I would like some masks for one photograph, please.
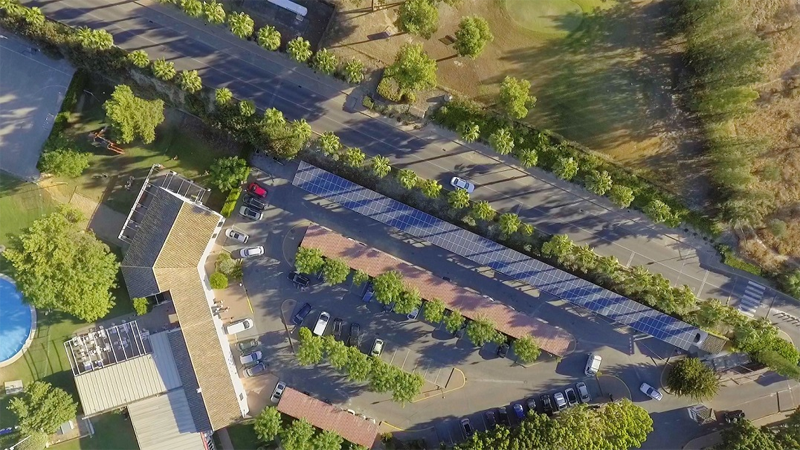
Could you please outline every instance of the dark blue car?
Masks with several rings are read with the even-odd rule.
[[[305,303],[298,312],[292,319],[292,323],[297,326],[300,326],[306,317],[307,317],[311,310],[311,306],[309,303]]]

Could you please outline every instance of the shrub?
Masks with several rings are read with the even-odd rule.
[[[382,97],[387,100],[398,103],[402,101],[402,94],[397,83],[393,78],[387,77],[384,75],[377,88],[377,93]]]
[[[145,298],[141,297],[133,298],[133,306],[135,311],[138,316],[142,316],[148,313],[149,309],[149,301]]]
[[[229,193],[223,206],[220,212],[220,214],[227,218],[232,214],[236,206],[242,191],[239,189],[234,189]]]
[[[223,273],[219,272],[214,272],[209,278],[209,282],[212,289],[218,290],[219,289],[223,289],[227,288],[228,284],[228,278]]]

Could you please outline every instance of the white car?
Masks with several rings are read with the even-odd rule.
[[[245,248],[240,250],[240,256],[241,258],[245,258],[255,256],[260,256],[264,254],[264,248],[261,246],[255,246],[257,247]]]
[[[327,325],[330,320],[330,314],[323,311],[320,315],[318,320],[313,330],[313,334],[319,336],[323,335],[327,327]]]
[[[225,325],[225,333],[229,335],[233,335],[246,330],[252,328],[254,324],[253,319],[248,318],[228,323],[230,324]]]
[[[475,189],[475,185],[468,181],[458,177],[453,177],[450,183],[454,188],[466,190],[468,193],[472,193]]]
[[[240,356],[240,361],[242,365],[252,364],[256,362],[261,360],[263,356],[261,351],[259,350],[248,354],[244,354]]]
[[[260,211],[256,211],[246,206],[242,206],[239,211],[239,214],[243,217],[258,221],[262,219],[263,215]]]
[[[370,353],[371,356],[377,357],[381,355],[384,345],[384,341],[376,338]]]
[[[229,228],[226,232],[226,236],[230,238],[238,241],[244,244],[248,241],[249,237],[248,235],[241,232],[233,229],[234,228]]]
[[[279,381],[274,389],[270,399],[273,403],[278,403],[286,387],[286,383],[282,381]]]
[[[648,396],[653,399],[659,401],[664,397],[658,390],[646,383],[642,383],[639,390]]]
[[[408,319],[411,320],[415,320],[418,316],[419,312],[419,308],[414,308],[407,316]]]

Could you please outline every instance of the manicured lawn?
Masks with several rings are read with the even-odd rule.
[[[256,435],[252,423],[247,423],[243,424],[237,424],[226,427],[233,445],[236,450],[246,450],[257,449],[261,444]]]
[[[57,207],[56,203],[51,199],[46,190],[40,188],[35,184],[21,181],[4,173],[0,172],[0,244],[7,245],[11,236],[26,228],[36,219],[42,215],[52,211]]]
[[[74,440],[55,445],[51,448],[59,450],[135,450],[139,449],[131,422],[123,418],[121,414],[117,413],[108,413],[91,419],[95,433],[92,437],[86,437],[78,440]]]

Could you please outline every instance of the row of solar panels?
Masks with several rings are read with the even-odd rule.
[[[482,265],[487,266],[516,280],[524,282],[552,295],[566,300],[661,340],[688,351],[693,345],[697,345],[707,336],[705,332],[693,326],[532,258],[375,192],[311,165],[302,162],[292,183],[304,190],[431,243]]]

